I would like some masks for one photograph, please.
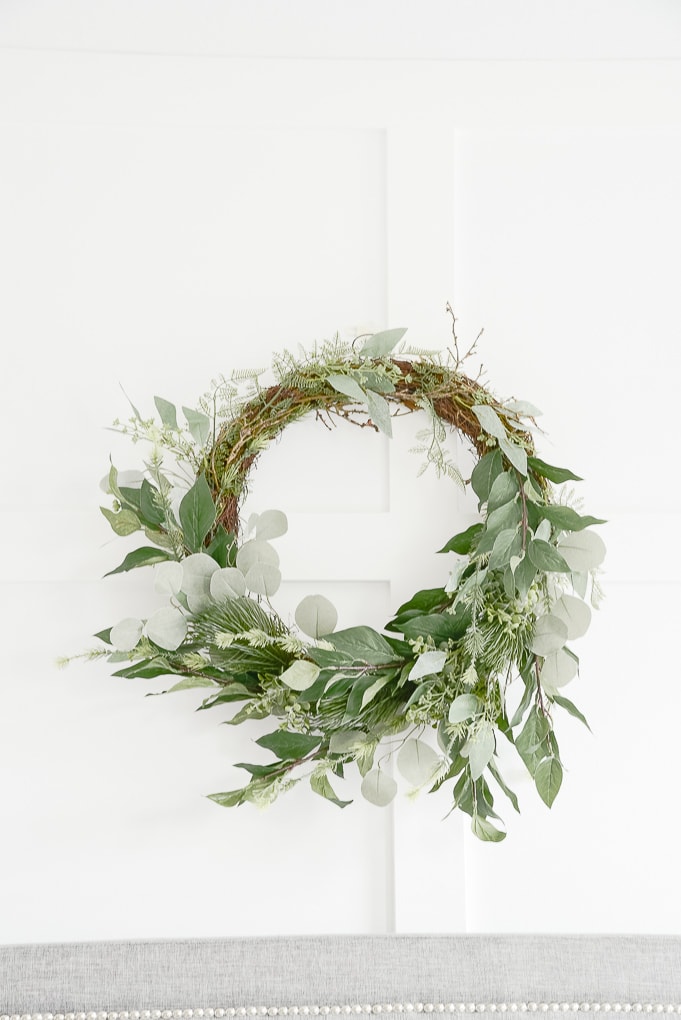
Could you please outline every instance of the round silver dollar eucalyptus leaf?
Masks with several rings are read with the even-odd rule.
[[[482,707],[482,703],[476,695],[470,693],[466,693],[458,696],[454,699],[450,706],[448,717],[450,723],[456,725],[474,717],[479,712]]]
[[[397,756],[397,765],[400,772],[409,783],[416,787],[420,787],[432,780],[440,765],[441,761],[440,757],[435,750],[422,740],[410,737],[402,746]]]
[[[295,621],[302,632],[315,639],[322,637],[334,631],[338,621],[338,612],[333,604],[321,594],[305,596],[298,605],[295,611]]]
[[[258,517],[255,530],[257,540],[271,540],[283,536],[288,530],[288,520],[285,513],[276,509],[272,509],[262,512]]]
[[[248,590],[254,593],[268,597],[273,596],[279,588],[281,583],[282,577],[278,568],[265,563],[259,563],[255,562],[250,568],[245,575],[245,583]]]
[[[605,557],[606,549],[604,542],[597,533],[588,529],[577,532],[568,532],[561,539],[558,545],[558,550],[565,560],[572,571],[578,573],[594,569],[602,563]]]
[[[387,806],[394,798],[397,792],[397,784],[394,779],[385,772],[379,769],[372,769],[364,778],[361,785],[361,792],[364,798],[374,805],[381,807]]]
[[[569,595],[564,595],[551,607],[551,614],[563,620],[567,628],[567,634],[568,640],[573,640],[583,636],[588,630],[591,620],[591,611],[589,607],[582,599]]]
[[[118,651],[125,652],[130,651],[136,647],[142,635],[143,629],[143,623],[140,619],[134,618],[125,618],[111,628],[110,635],[110,640],[113,647]]]
[[[205,553],[194,553],[182,560],[182,568],[183,572],[181,590],[188,596],[208,596],[210,588],[210,578],[219,569],[219,565],[212,557]]]
[[[154,569],[154,589],[158,594],[167,595],[175,595],[181,590],[183,577],[183,567],[181,563],[176,561],[167,561],[156,565]]]
[[[244,596],[246,592],[246,583],[243,573],[237,568],[226,567],[218,570],[213,573],[210,579],[210,595],[216,601],[223,601],[224,599]]]
[[[570,682],[578,672],[578,664],[575,658],[564,649],[560,649],[546,656],[540,672],[542,686],[550,693]]]
[[[563,620],[549,613],[537,619],[532,643],[530,647],[531,651],[538,655],[545,656],[563,647],[569,637],[567,627]]]
[[[187,620],[180,610],[170,606],[159,608],[148,620],[146,626],[146,633],[148,638],[161,648],[174,651],[181,645],[187,633]]]
[[[260,564],[275,567],[279,567],[279,556],[275,549],[267,541],[254,539],[248,541],[241,546],[237,553],[236,560],[236,565],[245,576],[251,567],[256,564]]]

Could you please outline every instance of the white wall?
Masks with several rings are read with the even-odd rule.
[[[0,324],[3,341],[0,519],[3,661],[0,679],[0,941],[329,931],[678,931],[681,895],[676,878],[679,772],[674,727],[681,706],[674,638],[679,597],[681,488],[675,463],[681,153],[679,7],[670,3],[599,4],[576,6],[517,4],[519,33],[508,31],[507,4],[403,5],[391,20],[380,2],[366,7],[362,32],[354,31],[360,5],[348,4],[332,32],[313,4],[273,29],[273,8],[208,4],[89,8],[6,2],[0,10]],[[479,845],[437,797],[382,813],[359,801],[343,814],[301,789],[265,812],[220,810],[201,795],[239,783],[230,762],[249,759],[252,735],[221,727],[218,712],[193,714],[198,694],[143,698],[164,683],[115,680],[103,664],[55,671],[54,658],[87,645],[88,634],[150,604],[141,575],[100,580],[121,556],[97,508],[110,451],[123,467],[129,447],[105,427],[127,408],[118,384],[148,409],[154,392],[190,404],[220,370],[268,363],[273,350],[362,326],[408,325],[414,344],[444,348],[450,340],[444,302],[452,300],[465,338],[486,327],[481,351],[493,389],[535,401],[545,410],[544,455],[583,474],[588,511],[609,517],[605,606],[580,648],[582,674],[571,694],[591,720],[593,736],[566,716],[558,732],[568,773],[550,814],[517,768],[510,771],[523,806],[502,846]],[[432,550],[471,509],[445,483],[415,482],[407,421],[394,441],[303,426],[261,459],[252,505],[279,505],[291,515],[292,534],[282,547],[289,605],[304,591],[325,590],[341,607],[342,623],[381,622],[409,591],[441,580]],[[304,466],[295,489],[280,484],[294,458]]]

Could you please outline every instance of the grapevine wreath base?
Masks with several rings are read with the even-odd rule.
[[[234,702],[240,706],[230,722],[272,718],[273,729],[256,741],[270,761],[239,765],[250,777],[242,788],[210,795],[218,805],[266,804],[305,778],[316,793],[344,808],[336,787],[347,769],[359,769],[362,795],[376,805],[388,805],[398,789],[387,763],[393,755],[411,790],[449,788],[452,806],[471,816],[473,833],[483,840],[503,840],[492,790],[499,789],[519,808],[497,765],[497,743],[502,737],[515,747],[546,804],[551,806],[562,782],[562,766],[553,724],[556,707],[587,721],[561,690],[576,675],[579,661],[567,643],[585,634],[591,615],[586,599],[598,594],[594,573],[606,550],[593,526],[604,522],[577,512],[553,486],[580,479],[569,470],[549,465],[536,456],[531,433],[538,410],[521,401],[500,401],[477,380],[465,376],[458,353],[394,352],[406,331],[390,330],[345,345],[337,339],[295,356],[287,352],[274,358],[272,385],[260,385],[261,371],[218,379],[197,409],[183,408],[184,423],[172,403],[155,397],[159,419],[145,419],[137,412],[117,429],[152,446],[143,474],[109,472],[106,488],[114,498],[113,509],[101,508],[118,536],[143,531],[149,543],[131,552],[111,574],[152,565],[155,587],[167,600],[147,621],[128,618],[96,636],[103,644],[86,656],[128,663],[115,676],[148,678],[172,674],[180,679],[169,691],[206,687],[202,710]],[[480,521],[445,542],[442,586],[415,592],[380,632],[362,625],[336,631],[337,613],[327,598],[310,594],[297,606],[294,623],[283,620],[271,603],[282,577],[273,541],[286,531],[286,516],[274,509],[241,522],[239,512],[257,456],[291,423],[311,413],[328,426],[339,419],[391,435],[391,414],[424,411],[430,424],[420,435],[425,465],[470,486],[479,500]],[[478,461],[465,483],[443,446],[447,425],[468,440]],[[512,716],[507,704],[507,692],[515,678],[523,687]],[[422,738],[434,729],[437,741]]]

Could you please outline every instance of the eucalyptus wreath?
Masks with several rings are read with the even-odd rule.
[[[553,722],[557,708],[587,721],[561,690],[578,672],[578,658],[567,643],[584,635],[600,592],[596,575],[606,549],[593,527],[604,521],[579,513],[563,483],[582,480],[570,470],[548,464],[536,455],[532,435],[539,410],[524,401],[497,399],[481,381],[465,374],[458,346],[444,354],[405,349],[402,329],[376,333],[346,344],[337,337],[310,350],[275,355],[268,386],[262,370],[221,376],[193,409],[155,396],[156,417],[144,418],[132,404],[132,416],[114,428],[151,446],[142,473],[119,473],[113,464],[104,485],[114,504],[101,509],[117,536],[144,533],[148,543],[129,552],[111,574],[149,567],[164,604],[147,619],[127,618],[96,634],[100,646],[83,654],[121,664],[114,676],[148,678],[172,675],[179,680],[164,693],[206,688],[200,711],[233,703],[238,709],[228,722],[271,718],[274,728],[255,742],[271,760],[237,765],[249,775],[243,787],[209,795],[218,805],[267,804],[299,782],[307,779],[313,792],[345,808],[334,784],[353,766],[360,770],[362,795],[375,805],[386,806],[398,791],[390,763],[392,757],[411,791],[450,789],[451,807],[471,816],[473,834],[487,842],[504,839],[492,792],[500,789],[518,811],[518,800],[498,769],[498,741],[503,737],[518,753],[549,808],[561,786],[563,770]],[[328,598],[310,593],[297,607],[293,620],[284,620],[271,602],[282,580],[274,541],[288,530],[284,512],[273,509],[239,519],[250,475],[260,453],[290,424],[311,413],[328,426],[339,419],[391,435],[393,414],[424,411],[428,425],[419,434],[423,465],[474,490],[480,521],[450,538],[439,551],[446,557],[441,586],[418,591],[398,609],[381,633],[366,624],[337,630],[338,614]],[[470,445],[477,461],[469,479],[464,480],[444,445],[448,428],[456,430]]]

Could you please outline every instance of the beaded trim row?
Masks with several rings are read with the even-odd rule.
[[[50,1013],[0,1014],[0,1020],[221,1020],[225,1018],[337,1016],[392,1013],[445,1013],[449,1014],[497,1012],[523,1013],[527,1012],[558,1013],[584,1012],[589,1013],[648,1013],[681,1014],[681,1004],[662,1003],[596,1002],[502,1002],[480,1003],[469,1002],[431,1003],[409,1002],[401,1003],[307,1006],[205,1008],[165,1010],[104,1011]]]

